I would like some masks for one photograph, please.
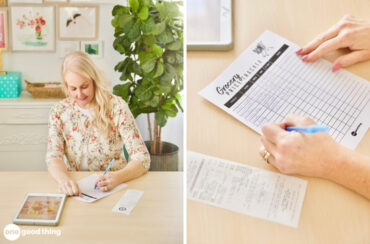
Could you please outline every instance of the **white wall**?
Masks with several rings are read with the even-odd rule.
[[[56,52],[11,52],[11,51],[3,53],[3,70],[10,71],[17,71],[22,72],[22,79],[34,82],[60,81],[60,69],[62,60],[59,56],[58,41],[56,37]],[[99,15],[98,40],[103,40],[103,58],[99,59],[94,59],[99,66],[105,71],[109,79],[112,81],[113,85],[121,83],[119,79],[120,75],[121,74],[114,71],[114,66],[124,58],[118,52],[113,49],[112,45],[114,38],[114,30],[111,24],[112,17],[111,12],[114,5],[110,4],[101,4],[99,7]],[[179,168],[183,169],[183,114],[178,114],[177,118],[170,118],[166,126],[162,130],[162,139],[175,144],[179,146],[180,150],[179,154],[180,162]],[[142,135],[145,141],[149,139],[147,128],[146,115],[142,115],[137,118],[137,122]],[[117,2],[126,2],[124,1],[114,1]]]

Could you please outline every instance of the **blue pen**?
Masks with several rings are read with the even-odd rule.
[[[328,126],[320,125],[312,125],[310,126],[290,126],[285,128],[286,131],[292,131],[301,132],[306,134],[310,134],[318,132],[328,132],[329,130]]]
[[[114,161],[114,158],[113,158],[108,165],[104,173],[102,174],[105,175],[111,167]],[[98,184],[95,184],[94,190],[95,189],[96,190]]]

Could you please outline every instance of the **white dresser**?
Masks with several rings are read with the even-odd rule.
[[[22,91],[20,98],[4,99],[0,99],[0,171],[12,170],[21,171],[35,171],[46,170],[45,157],[46,153],[48,130],[48,117],[51,106],[61,99],[34,99],[27,91]]]

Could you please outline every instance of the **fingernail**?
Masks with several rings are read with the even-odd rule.
[[[300,54],[301,53],[303,49],[301,48],[295,51],[296,54]]]
[[[340,68],[341,70],[341,64],[338,63],[336,64],[332,67],[332,72],[335,72],[339,70]]]
[[[308,59],[308,55],[304,55],[302,58],[303,61],[306,61]]]

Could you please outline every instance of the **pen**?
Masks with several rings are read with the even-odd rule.
[[[284,129],[287,131],[293,131],[300,132],[308,134],[310,134],[318,132],[328,132],[329,130],[328,126],[320,125],[312,125],[310,126],[289,126]]]
[[[114,158],[113,158],[108,165],[104,173],[102,174],[105,175],[111,167],[114,161]],[[94,189],[96,190],[98,184],[96,182]]]

